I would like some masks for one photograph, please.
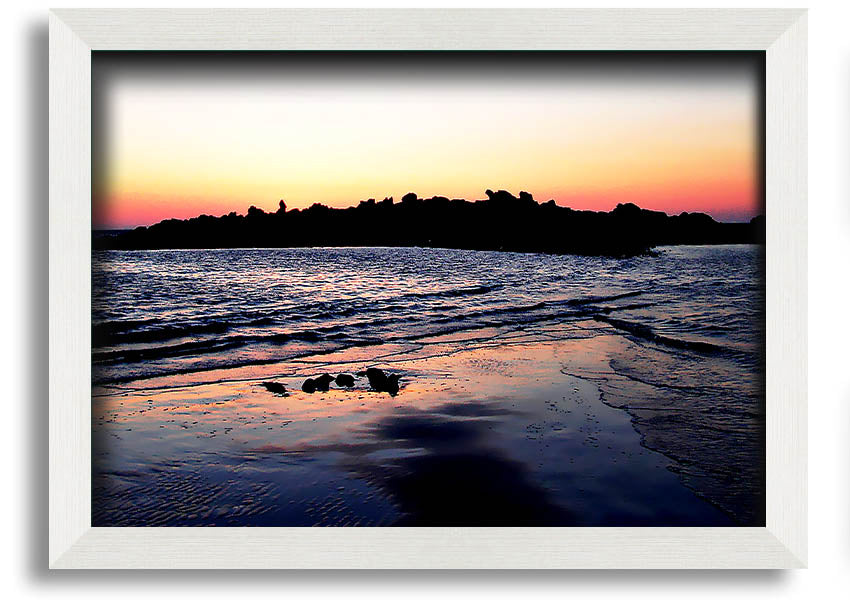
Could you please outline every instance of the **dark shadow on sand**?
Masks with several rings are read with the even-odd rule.
[[[356,444],[321,448],[343,452],[342,467],[381,491],[396,507],[402,515],[394,526],[568,526],[577,524],[576,518],[550,498],[545,489],[536,484],[523,464],[509,458],[498,448],[488,443],[487,431],[495,422],[491,417],[511,415],[511,411],[478,402],[447,404],[426,412],[408,408],[368,425],[361,434],[366,447]],[[392,453],[395,457],[378,460],[368,455],[377,451]]]

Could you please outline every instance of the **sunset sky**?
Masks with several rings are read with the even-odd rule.
[[[263,55],[259,58],[191,54],[177,60],[166,55],[143,59],[121,54],[95,55],[93,67],[93,227],[123,228],[203,214],[245,213],[250,204],[273,211],[281,198],[293,209],[317,202],[342,208],[368,198],[439,195],[480,200],[486,188],[531,192],[540,203],[553,197],[558,204],[578,209],[609,210],[622,201],[669,213],[702,210],[723,221],[743,221],[761,212],[760,163],[760,59],[737,54],[714,60],[678,55],[675,60],[605,57],[580,58],[518,55],[499,61],[477,54],[455,60],[445,54],[382,60],[374,55],[300,58],[296,55]]]

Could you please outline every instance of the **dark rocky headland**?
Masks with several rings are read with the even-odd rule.
[[[287,210],[283,200],[275,213],[268,213],[252,206],[244,216],[234,212],[218,217],[203,215],[187,220],[168,219],[148,227],[141,227],[112,236],[94,236],[94,248],[119,250],[213,248],[360,246],[423,247],[594,255],[619,257],[644,254],[659,245],[754,243],[764,243],[764,216],[759,216],[746,223],[722,223],[703,213],[682,213],[673,217],[661,212],[642,209],[632,203],[620,204],[610,212],[578,211],[556,205],[553,200],[540,204],[524,191],[517,198],[508,192],[486,190],[487,199],[472,202],[438,196],[422,200],[411,192],[395,203],[391,197],[377,202],[371,199],[349,208],[331,208],[317,203],[304,210]]]

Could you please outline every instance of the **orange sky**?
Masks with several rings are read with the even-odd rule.
[[[291,209],[319,202],[332,206],[348,206],[367,198],[396,197],[413,190],[421,197],[441,195],[471,199],[483,198],[485,189],[527,190],[540,202],[553,198],[560,204],[578,209],[609,210],[621,201],[671,213],[702,210],[721,220],[745,220],[759,212],[757,84],[749,73],[733,72],[727,77],[655,73],[645,76],[559,74],[519,82],[510,76],[439,78],[438,74],[401,77],[332,77],[274,72],[234,78],[208,71],[193,77],[135,76],[132,69],[114,72],[93,105],[102,128],[95,144],[94,228],[120,228],[150,224],[166,218],[246,211],[251,204],[273,211],[282,197]]]

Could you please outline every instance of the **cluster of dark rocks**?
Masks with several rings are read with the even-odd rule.
[[[317,391],[324,392],[328,391],[331,383],[335,381],[338,387],[352,387],[354,382],[350,375],[340,375],[335,378],[328,374],[323,374],[317,377],[306,379],[302,385],[302,391],[309,393],[313,393]],[[347,385],[350,379],[350,385]]]
[[[381,369],[374,368],[370,368],[365,371],[357,374],[360,376],[364,375],[367,377],[372,389],[378,392],[386,392],[393,396],[397,394],[399,390],[399,381],[401,376],[397,374],[386,375]]]
[[[399,391],[399,383],[401,376],[397,374],[386,375],[383,370],[376,368],[369,368],[356,374],[357,377],[366,377],[372,390],[376,392],[385,392],[395,396]],[[331,383],[335,383],[340,388],[352,389],[355,384],[355,377],[350,374],[340,374],[335,377],[329,374],[323,374],[316,377],[306,379],[301,388],[305,393],[324,392],[329,391]],[[270,392],[283,396],[288,395],[284,385],[277,382],[263,382],[262,385]]]

